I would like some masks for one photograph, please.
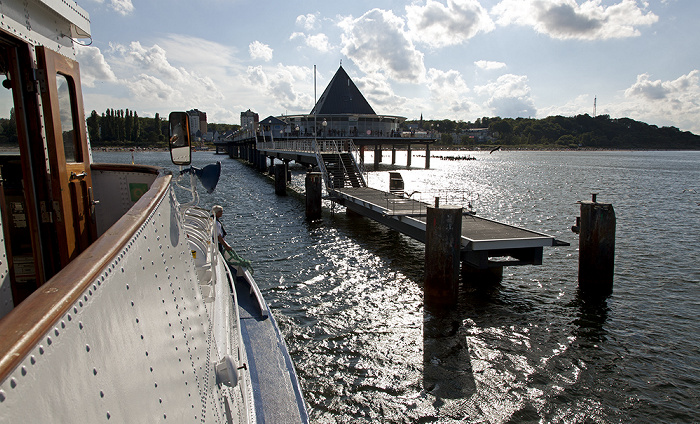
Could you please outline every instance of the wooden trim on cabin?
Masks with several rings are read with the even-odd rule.
[[[0,320],[0,381],[4,380],[24,359],[65,314],[95,280],[104,268],[108,266],[125,246],[167,195],[173,175],[160,173],[149,189],[134,206],[88,248],[8,314]],[[132,165],[119,166],[93,165],[94,169],[114,170],[122,168],[129,171],[152,172],[158,168]]]
[[[157,175],[161,173],[161,168],[154,166],[140,165],[126,164],[104,163],[92,163],[91,166],[91,170],[96,171],[126,172],[134,172],[152,174]]]

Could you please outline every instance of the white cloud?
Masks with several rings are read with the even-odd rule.
[[[109,0],[110,7],[117,12],[123,15],[127,15],[132,13],[134,11],[134,7],[131,0]]]
[[[192,71],[172,65],[168,59],[165,49],[156,44],[152,46],[144,46],[136,40],[127,46],[117,44],[112,46],[111,56],[109,60],[120,85],[131,94],[128,102],[141,104],[147,112],[165,109],[199,107],[203,109],[205,104],[225,98],[220,90],[209,75]],[[108,105],[113,107],[118,105]]]
[[[478,0],[447,0],[447,6],[433,0],[428,0],[425,5],[412,4],[406,7],[407,19],[412,38],[416,41],[434,47],[440,47],[464,43],[478,33],[491,31],[495,26],[487,12],[480,4]]]
[[[290,35],[290,40],[300,39],[299,38],[303,39],[306,45],[312,48],[321,52],[326,52],[331,51],[332,47],[327,36],[322,33],[314,35],[307,35],[301,32],[295,32]]]
[[[76,51],[78,62],[80,63],[81,79],[82,84],[88,87],[95,87],[95,81],[106,82],[116,82],[117,78],[99,48],[91,46],[82,46],[76,43]]]
[[[431,68],[428,72],[427,76],[428,84],[431,94],[431,99],[436,106],[431,112],[436,115],[443,116],[454,116],[458,114],[471,111],[474,107],[472,102],[468,100],[467,95],[470,90],[459,72],[455,70],[443,71]]]
[[[128,87],[133,96],[138,99],[147,99],[155,97],[162,102],[170,102],[180,100],[177,95],[177,91],[172,86],[153,76],[145,74],[140,74],[137,78],[130,82]]]
[[[352,79],[375,111],[379,114],[385,113],[394,115],[404,113],[409,111],[408,106],[409,101],[406,97],[398,96],[394,91],[386,76],[378,73],[373,73],[360,78]]]
[[[533,27],[536,31],[558,39],[578,39],[591,40],[632,37],[640,35],[638,27],[651,25],[657,22],[659,18],[654,13],[645,11],[648,4],[644,3],[641,8],[636,0],[622,0],[618,3],[610,6],[604,6],[600,0],[588,0],[579,5],[575,0],[503,0],[491,9],[491,13],[497,17],[496,22],[500,25],[518,24]]]
[[[296,24],[301,27],[305,29],[306,31],[310,31],[316,28],[317,24],[317,14],[307,14],[305,15],[299,15],[296,19]]]
[[[694,70],[671,81],[652,80],[649,74],[642,74],[637,76],[637,81],[624,92],[626,101],[618,105],[611,106],[618,116],[628,116],[633,119],[641,120],[651,123],[659,122],[661,118],[668,125],[673,125],[685,130],[689,130],[700,134],[700,122],[698,118],[700,114],[700,70]]]
[[[310,69],[305,67],[277,65],[275,68],[265,69],[261,66],[249,67],[247,71],[247,78],[250,83],[265,91],[272,103],[290,113],[306,113],[313,108],[313,97],[305,92],[300,92],[298,87],[304,86],[306,82],[312,78],[314,72]]]
[[[531,94],[531,90],[527,82],[527,77],[520,75],[506,74],[501,76],[495,81],[483,86],[475,87],[475,91],[482,95],[491,95],[486,103],[495,116],[506,117],[532,117],[536,116],[536,109]]]
[[[317,50],[322,52],[326,52],[331,49],[328,38],[325,34],[317,34],[315,35],[311,35],[306,38],[306,43],[311,47]]]
[[[117,45],[112,46],[124,57],[126,63],[138,69],[150,71],[153,74],[159,75],[174,81],[183,81],[186,77],[183,75],[183,71],[171,65],[166,56],[166,51],[156,44],[150,47],[143,47],[139,41],[133,41],[129,46]]]
[[[480,60],[473,63],[479,68],[485,70],[493,70],[502,69],[506,67],[506,64],[502,62]]]
[[[253,66],[247,68],[247,77],[249,82],[253,85],[263,88],[267,88],[267,76],[263,70],[262,66],[258,66],[252,67]]]
[[[261,43],[261,42],[257,40],[249,44],[249,51],[251,59],[255,60],[260,59],[267,62],[272,60],[273,54],[273,49],[269,47],[269,45]]]
[[[204,67],[211,67],[219,69],[230,67],[234,61],[243,56],[238,54],[236,48],[231,46],[197,37],[189,36],[182,34],[170,34],[165,37],[157,40],[157,44],[165,50],[168,58],[171,62],[179,64],[189,67],[191,66],[200,69]]]
[[[681,97],[694,87],[697,88],[698,84],[698,70],[693,70],[689,74],[684,75],[673,81],[664,81],[658,80],[652,81],[649,74],[642,74],[637,76],[637,82],[624,92],[627,97],[643,97],[649,100],[669,100],[669,97],[677,98]]]
[[[342,19],[338,25],[344,32],[342,36],[342,53],[353,60],[362,71],[366,73],[380,72],[397,81],[418,83],[424,80],[425,76],[424,55],[416,49],[405,29],[404,21],[389,11],[373,9],[356,19],[349,17]]]

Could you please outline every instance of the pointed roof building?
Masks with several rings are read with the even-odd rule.
[[[373,109],[341,65],[312,110],[310,115],[324,115],[347,114],[370,115],[377,115]]]
[[[366,138],[400,137],[400,124],[405,121],[406,117],[387,115],[378,115],[341,65],[332,78],[309,114],[305,115],[286,115],[276,117],[286,123],[286,132],[293,135],[302,137],[321,136],[328,138]]]

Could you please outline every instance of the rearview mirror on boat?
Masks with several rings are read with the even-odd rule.
[[[189,165],[191,162],[191,143],[189,125],[189,117],[187,113],[183,112],[171,112],[169,116],[169,125],[170,131],[169,146],[172,162],[177,165]]]

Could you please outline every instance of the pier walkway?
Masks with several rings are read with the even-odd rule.
[[[367,187],[361,151],[351,139],[292,139],[258,142],[249,149],[240,151],[240,157],[251,162],[261,171],[272,170],[267,164],[274,165],[274,158],[283,162],[285,167],[292,161],[312,167],[317,166],[321,172],[328,199],[360,215],[367,217],[424,243],[426,239],[426,226],[427,208],[432,206],[403,194],[403,181],[398,173],[392,173],[393,183],[399,184],[388,192]],[[460,259],[463,263],[477,269],[522,265],[538,265],[542,264],[543,246],[567,245],[551,236],[479,217],[467,211],[462,217]],[[280,174],[288,178],[286,170]]]
[[[496,266],[540,265],[542,260],[543,247],[563,245],[551,236],[482,218],[470,213],[464,213],[462,220],[461,237],[461,260],[474,268],[483,269]],[[329,198],[354,212],[372,219],[422,242],[426,240],[426,217],[429,204],[387,192],[367,187],[345,187],[331,190],[329,194]]]

